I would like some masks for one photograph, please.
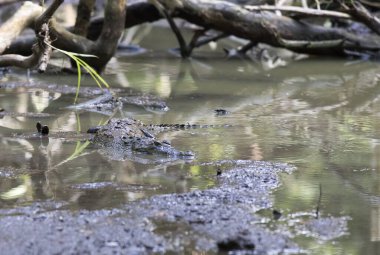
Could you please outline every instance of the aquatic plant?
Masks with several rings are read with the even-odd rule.
[[[103,88],[103,85],[107,88],[111,87],[109,85],[101,76],[96,70],[84,61],[81,57],[93,57],[97,58],[97,56],[88,54],[81,54],[63,50],[49,44],[47,45],[58,51],[66,55],[74,61],[75,61],[77,68],[78,77],[76,94],[75,96],[74,103],[76,103],[79,93],[81,82],[81,68],[84,68],[91,76],[95,81],[100,88]]]

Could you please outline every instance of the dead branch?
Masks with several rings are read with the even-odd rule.
[[[90,40],[83,36],[74,34],[61,26],[53,19],[49,22],[50,35],[53,46],[68,51],[79,53],[96,55],[99,58],[89,58],[85,60],[97,71],[102,71],[115,52],[118,41],[124,28],[121,24],[125,23],[125,8],[126,0],[108,0],[105,10],[105,21],[100,34],[96,41]],[[40,16],[42,12],[42,8],[38,5],[27,2],[22,6],[25,6],[18,11],[36,10],[24,18],[26,15],[20,16],[19,12],[3,25],[0,29],[0,36],[6,35],[7,40],[0,41],[0,54],[9,46],[10,42],[26,28],[35,25],[36,36],[38,36],[42,24],[47,23],[56,9],[64,0],[55,0],[51,6]],[[12,28],[20,19],[23,23],[16,30]],[[7,56],[2,65],[10,64],[10,56]],[[10,35],[2,32],[10,30]],[[22,58],[17,57],[19,62]],[[82,25],[86,26],[85,21]],[[44,52],[41,49],[39,53]],[[34,51],[32,55],[36,53]]]
[[[373,15],[359,2],[352,2],[352,4],[346,5],[347,4],[342,4],[342,5],[346,10],[348,12],[357,20],[365,24],[377,34],[380,35],[380,19]]]
[[[271,6],[267,5],[261,6],[253,6],[247,5],[243,7],[250,11],[278,11],[286,13],[293,13],[297,14],[297,17],[301,16],[306,17],[317,17],[332,18],[347,19],[351,19],[352,17],[348,14],[336,11],[322,10],[307,8],[292,6]]]
[[[376,8],[380,8],[380,3],[371,2],[366,0],[360,0],[358,1],[367,6],[368,6]]]
[[[78,35],[85,36],[87,36],[88,27],[90,22],[91,14],[95,6],[95,0],[81,0],[79,3],[77,10],[77,16],[74,28],[74,33]]]
[[[144,0],[132,1],[127,7],[129,16],[125,19],[125,8],[126,0],[107,1],[104,19],[98,19],[88,24],[88,15],[94,0],[81,0],[88,4],[86,8],[88,14],[83,14],[80,28],[75,34],[59,25],[53,18],[49,25],[51,39],[56,47],[73,52],[97,55],[99,59],[91,58],[85,60],[97,70],[101,71],[115,52],[118,40],[123,30],[123,25],[129,27],[143,23],[155,21],[166,17],[177,37],[184,57],[190,56],[192,49],[212,40],[216,40],[232,34],[252,42],[242,49],[245,51],[257,43],[265,43],[273,46],[286,48],[300,53],[334,55],[345,55],[353,52],[378,54],[380,47],[380,37],[375,35],[354,34],[343,29],[326,27],[303,22],[290,17],[276,15],[274,11],[280,11],[288,15],[293,15],[309,17],[320,17],[336,19],[353,19],[360,20],[370,27],[379,29],[378,21],[372,14],[363,12],[356,4],[355,12],[346,13],[295,7],[277,6],[243,6],[225,1],[203,0]],[[211,29],[218,31],[218,37],[205,39],[201,38],[202,33],[196,31],[189,45],[184,41],[180,31],[171,18],[180,18],[199,26],[205,31]],[[4,51],[18,33],[5,43],[0,38],[0,54]],[[23,27],[30,26],[34,19],[39,16],[41,12],[33,17]],[[151,1],[162,6],[161,11],[157,10]],[[0,35],[3,35],[1,31],[5,27],[5,23],[0,29]]]
[[[284,16],[279,16],[271,12],[251,11],[237,5],[222,1],[202,0],[156,0],[175,16],[180,17],[192,23],[207,29],[210,28],[232,35],[252,41],[265,43],[277,47],[284,47],[300,53],[316,54],[345,55],[346,50],[363,52],[370,51],[377,52],[380,48],[380,38],[376,36],[366,35],[357,35],[349,33],[343,29],[331,28],[304,23]]]
[[[41,7],[30,2],[25,2],[17,12],[8,20],[0,27],[0,55],[4,52],[6,48],[8,48],[13,40],[26,28],[32,25],[37,17],[40,16],[43,11],[42,7]]]
[[[163,18],[164,18],[154,5],[146,1],[132,1],[127,3],[126,9],[128,10],[128,14],[126,18],[124,28],[128,28],[148,22],[154,22]],[[103,25],[104,19],[102,16],[101,18],[97,18],[91,21],[90,25],[88,29],[88,38],[92,40],[96,40],[99,36]]]
[[[83,54],[97,55],[97,58],[86,58],[85,61],[99,72],[103,71],[106,65],[113,55],[116,50],[117,45],[124,28],[121,24],[124,24],[125,20],[126,12],[125,8],[126,0],[108,0],[105,9],[105,19],[100,35],[95,42],[82,36],[72,33],[53,20],[51,27],[51,35],[54,40],[53,45],[58,48],[65,50]]]
[[[55,0],[44,12],[43,14],[36,19],[35,24],[35,31],[37,34],[38,46],[42,52],[38,62],[38,70],[40,73],[45,72],[49,62],[51,56],[52,50],[50,46],[52,42],[50,35],[49,23],[53,15],[59,7],[63,2],[63,0]]]
[[[53,14],[63,1],[64,0],[55,0],[41,15],[42,9],[40,6],[34,5],[29,2],[24,3],[17,13],[0,28],[0,35],[3,31],[5,35],[5,42],[9,42],[23,30],[28,26],[35,25],[39,35],[44,34],[38,38],[39,42],[32,47],[32,56],[26,57],[12,54],[0,56],[0,66],[14,66],[26,68],[34,67],[38,63],[40,63],[40,71],[44,71],[46,69],[47,61],[49,60],[51,51],[46,44],[49,38],[48,31],[48,22]],[[24,9],[33,10],[32,13],[27,11]],[[12,25],[16,25],[17,29],[12,28]],[[27,15],[26,18],[23,16]]]
[[[38,43],[38,47],[43,50],[38,62],[38,72],[42,73],[45,72],[49,62],[51,56],[52,50],[50,46],[52,42],[50,38],[49,31],[49,27],[48,23],[43,23],[39,33],[38,36],[39,38]]]
[[[40,49],[36,43],[32,48],[32,55],[26,57],[24,56],[13,54],[9,54],[0,56],[0,67],[2,67],[13,66],[27,69],[36,66],[39,60],[41,53]]]
[[[49,21],[52,17],[53,15],[59,7],[63,2],[65,0],[54,0],[52,4],[35,20],[35,29],[37,33],[38,33],[44,23],[49,23]]]
[[[108,62],[113,56],[117,48],[118,42],[121,36],[124,29],[123,23],[125,23],[126,13],[125,7],[126,3],[126,0],[108,0],[105,10],[105,21],[100,36],[97,40],[95,46],[90,53],[95,55],[100,59],[89,59],[88,63],[92,66],[99,71],[103,70]]]

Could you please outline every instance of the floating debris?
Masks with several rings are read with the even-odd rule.
[[[39,122],[38,121],[36,125],[37,131],[38,133],[44,136],[48,135],[49,133],[49,129],[47,125],[41,126],[43,125]]]
[[[221,116],[229,114],[230,112],[224,109],[215,109],[214,111],[217,116]]]

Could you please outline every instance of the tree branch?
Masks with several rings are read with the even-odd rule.
[[[265,43],[277,47],[283,47],[300,53],[338,55],[345,55],[347,50],[363,52],[372,51],[375,53],[380,49],[380,38],[376,36],[366,35],[356,35],[348,32],[342,29],[326,27],[304,23],[285,16],[279,16],[270,12],[253,12],[234,4],[222,1],[202,0],[157,0],[175,16],[180,17],[196,25],[221,31],[227,34],[234,35],[251,41]]]
[[[40,71],[44,71],[49,60],[51,51],[50,47],[45,44],[49,40],[48,27],[48,22],[56,10],[64,0],[56,0],[41,14],[43,9],[39,6],[27,2],[22,5],[21,9],[0,28],[0,34],[5,36],[5,42],[13,40],[12,36],[16,36],[28,26],[34,24],[39,42],[32,47],[32,55],[27,57],[12,54],[0,56],[0,66],[14,66],[26,68],[31,68],[40,63]],[[4,52],[0,48],[0,53]]]
[[[248,5],[244,6],[244,8],[250,11],[279,11],[287,13],[293,13],[300,15],[310,17],[319,17],[332,18],[347,19],[351,19],[352,17],[348,14],[340,12],[335,11],[323,10],[319,10],[315,9],[307,8],[292,6],[271,6],[267,5],[261,6],[253,6]]]
[[[74,28],[74,33],[78,35],[85,36],[87,36],[88,27],[90,23],[91,14],[95,6],[95,0],[80,0],[79,4],[77,8],[77,16]]]
[[[51,18],[56,11],[63,2],[65,0],[54,0],[52,4],[43,12],[43,14],[38,17],[35,21],[35,29],[37,33],[41,28],[44,23],[48,23]]]
[[[380,35],[380,19],[373,15],[359,2],[353,2],[347,6],[348,5],[342,4],[342,5],[354,18],[360,22],[364,23],[364,24],[377,34]]]
[[[32,55],[26,57],[24,56],[13,54],[9,54],[0,56],[0,67],[14,66],[27,69],[25,68],[31,68],[37,65],[38,62],[41,55],[40,47],[36,44],[35,44],[32,49]]]
[[[3,24],[0,28],[0,54],[2,54],[10,45],[13,40],[26,28],[34,24],[34,20],[43,12],[43,8],[30,2],[25,2],[12,17]]]

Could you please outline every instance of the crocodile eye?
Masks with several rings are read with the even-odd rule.
[[[154,145],[159,146],[163,145],[162,144],[162,143],[158,141],[154,141]]]

